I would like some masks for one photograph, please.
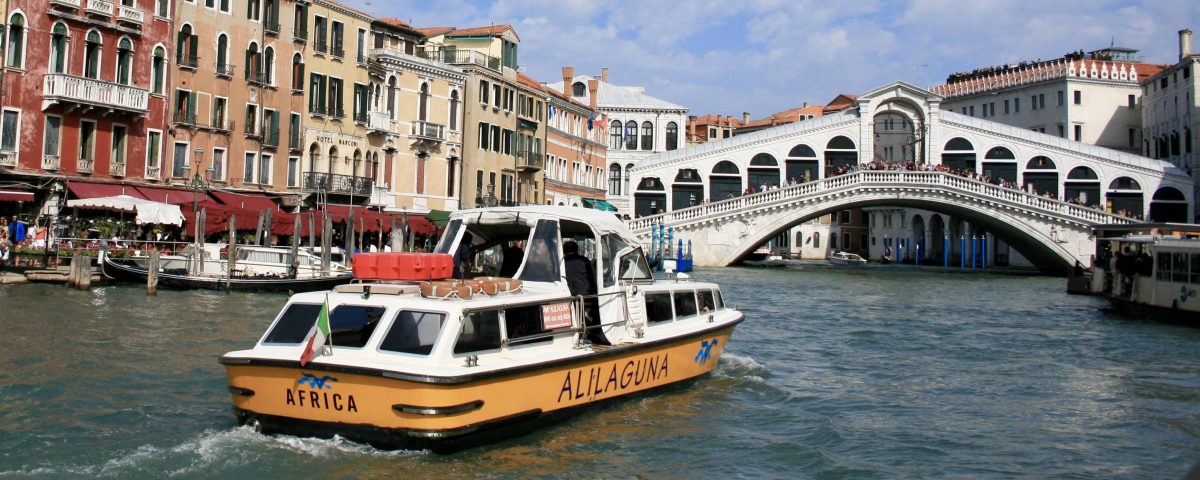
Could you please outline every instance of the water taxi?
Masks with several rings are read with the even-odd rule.
[[[356,255],[353,269],[359,281],[326,291],[293,295],[252,348],[222,355],[237,420],[263,431],[304,436],[339,436],[385,448],[412,448],[451,451],[521,431],[596,404],[694,379],[712,371],[744,314],[726,304],[718,285],[684,278],[654,279],[641,246],[620,220],[610,213],[573,207],[511,207],[454,212],[433,254],[391,253]]]
[[[1200,227],[1193,225],[1171,224],[1136,224],[1138,225],[1100,226],[1096,228],[1097,248],[1091,279],[1092,292],[1106,297],[1117,308],[1123,311],[1165,319],[1195,323],[1200,319]]]
[[[843,251],[838,251],[828,256],[827,259],[830,264],[845,265],[859,265],[867,263],[867,260],[857,254]]]

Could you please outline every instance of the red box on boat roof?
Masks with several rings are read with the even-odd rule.
[[[376,253],[361,253],[353,256],[353,269],[354,277],[358,279],[415,281],[447,279],[451,277],[453,272],[453,256],[448,254],[401,252],[380,252]]]

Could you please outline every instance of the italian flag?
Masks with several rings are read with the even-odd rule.
[[[329,308],[328,295],[326,295],[325,301],[321,309],[318,314],[317,319],[312,331],[309,335],[307,344],[300,360],[301,367],[306,366],[319,352],[324,346],[330,336],[329,317]]]

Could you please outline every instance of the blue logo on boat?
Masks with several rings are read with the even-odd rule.
[[[697,363],[704,364],[710,357],[712,348],[717,345],[718,339],[714,338],[714,339],[702,341],[699,349],[694,359]]]
[[[298,383],[302,385],[307,384],[318,391],[325,388],[333,389],[333,386],[328,382],[337,382],[338,380],[334,377],[327,375],[318,378],[314,375],[309,373],[303,373],[303,377],[298,380]]]
[[[1179,301],[1180,299],[1180,303],[1184,303],[1191,297],[1195,297],[1197,294],[1194,289],[1190,289],[1186,287],[1181,287]]]

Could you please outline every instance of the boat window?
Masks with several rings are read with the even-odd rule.
[[[323,305],[318,304],[310,304],[294,303],[287,306],[262,342],[264,344],[298,344],[304,341],[312,330],[318,314]]]
[[[524,281],[545,282],[555,282],[561,279],[560,268],[561,264],[559,238],[559,226],[557,221],[542,219],[537,222],[525,256],[525,262],[518,274],[518,278]]]
[[[450,221],[446,228],[435,249],[435,253],[451,254],[451,247],[454,241],[457,237],[462,226],[462,219],[455,219]]]
[[[386,351],[426,355],[430,353],[445,319],[444,313],[410,311],[405,310],[398,313],[389,331],[380,344],[380,349]]]
[[[542,308],[539,304],[525,307],[507,308],[505,311],[505,317],[506,335],[509,340],[520,340],[521,338],[544,333],[542,317]],[[531,343],[545,341],[550,341],[552,337],[544,337],[536,340],[522,341],[520,343]]]
[[[1188,253],[1178,252],[1173,254],[1173,270],[1172,281],[1179,283],[1188,283],[1188,272],[1189,260]]]
[[[652,274],[646,259],[640,247],[636,247],[631,251],[622,255],[620,261],[620,280],[643,280],[652,279]]]
[[[1200,283],[1200,254],[1191,254],[1190,259],[1191,259],[1190,278],[1190,283],[1195,284]]]
[[[673,292],[675,310],[678,317],[682,317],[693,316],[697,314],[696,296],[695,296],[694,292],[690,291]]]
[[[1164,252],[1158,252],[1156,260],[1157,274],[1156,276],[1157,280],[1165,281],[1169,281],[1171,277],[1171,257],[1170,253]]]
[[[700,312],[709,312],[717,309],[713,292],[710,290],[701,290],[697,292],[698,300],[698,308]]]
[[[347,305],[340,305],[331,312],[329,321],[331,334],[330,343],[336,348],[362,348],[370,338],[374,330],[385,312],[385,307],[379,306]]]
[[[610,287],[616,284],[616,255],[630,245],[626,242],[618,234],[605,234],[602,238],[602,249],[603,287]]]
[[[648,322],[652,324],[671,321],[673,317],[671,293],[667,292],[662,292],[658,293],[645,293],[645,299],[646,309]]]
[[[454,354],[475,352],[477,351],[499,349],[501,340],[498,310],[488,310],[469,313],[464,319],[462,329],[454,348]]]
[[[716,309],[724,308],[724,302],[722,292],[718,289],[714,289],[713,291],[715,299],[715,303],[714,305]]]

